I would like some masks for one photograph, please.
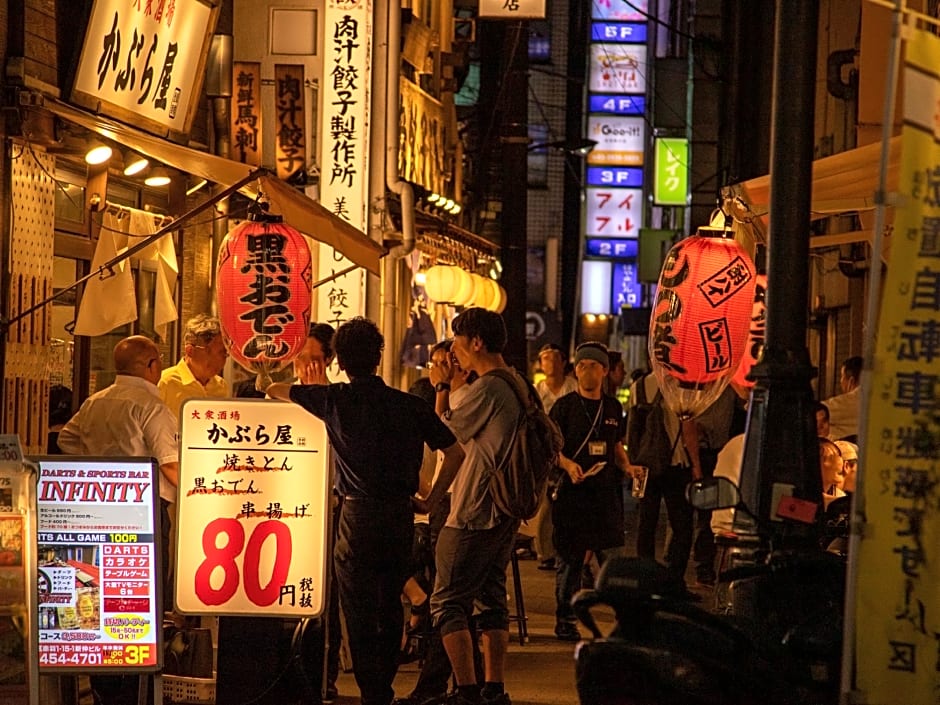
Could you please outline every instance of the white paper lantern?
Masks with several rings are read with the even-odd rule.
[[[454,266],[460,283],[452,301],[455,306],[465,306],[469,304],[474,300],[476,288],[476,283],[470,273],[458,266]]]
[[[457,272],[454,267],[447,265],[434,265],[425,274],[425,289],[431,300],[440,303],[452,303],[457,293],[461,283]]]

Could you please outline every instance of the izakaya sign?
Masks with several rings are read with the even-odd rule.
[[[180,415],[182,423],[176,584],[177,608],[186,613],[238,614],[255,616],[315,617],[323,611],[326,568],[329,485],[326,429],[321,421],[297,405],[269,400],[187,400]]]
[[[366,207],[368,190],[367,160],[369,147],[372,15],[372,2],[368,0],[328,0],[324,13],[324,73],[321,92],[322,104],[320,128],[321,141],[321,165],[320,202],[325,207],[363,232],[367,229]],[[316,319],[336,326],[365,312],[364,273],[359,269],[338,277],[318,287]],[[352,266],[352,262],[328,246],[319,245],[318,280],[327,279]]]
[[[103,112],[157,134],[180,139],[188,134],[198,104],[207,53],[219,8],[208,0],[95,0],[84,41],[72,95],[73,101],[97,112]]]

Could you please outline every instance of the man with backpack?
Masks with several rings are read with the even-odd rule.
[[[693,478],[692,462],[683,443],[683,437],[691,431],[682,427],[694,422],[681,420],[665,404],[655,374],[649,373],[631,385],[627,430],[627,454],[632,465],[647,467],[648,473],[644,494],[641,499],[637,535],[637,556],[643,558],[655,558],[656,533],[661,505],[664,500],[671,534],[663,560],[675,580],[676,588],[690,599],[698,601],[698,597],[686,589],[685,576],[693,541],[693,509],[685,497],[685,487]]]
[[[464,448],[466,456],[452,484],[451,511],[439,536],[436,551],[437,577],[431,599],[431,613],[452,666],[458,689],[441,701],[455,705],[510,705],[510,699],[504,688],[504,670],[509,630],[505,573],[520,520],[499,509],[489,486],[510,451],[524,411],[516,389],[509,381],[525,384],[501,357],[508,335],[501,315],[481,308],[469,308],[454,319],[452,352],[461,368],[481,375],[476,381],[450,396],[451,367],[446,364],[434,366],[429,374],[437,393],[437,406],[444,421]],[[468,621],[476,605],[481,608],[475,623],[482,632],[485,684],[478,684],[474,668],[472,641]],[[450,484],[450,477],[439,476],[431,495]]]

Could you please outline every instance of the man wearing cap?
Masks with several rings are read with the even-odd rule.
[[[578,389],[577,380],[565,374],[565,357],[561,347],[554,343],[548,343],[541,347],[538,356],[538,361],[545,378],[537,383],[535,387],[546,413],[550,412],[555,402],[562,397]],[[540,570],[553,570],[556,566],[555,549],[552,538],[554,529],[552,521],[552,509],[549,497],[552,483],[548,483],[541,499],[538,511],[532,522],[534,533],[534,546]]]
[[[604,393],[603,387],[608,371],[608,351],[602,343],[588,341],[577,348],[575,362],[578,389],[558,400],[553,407],[550,415],[562,432],[564,445],[558,464],[564,470],[553,507],[554,534],[558,565],[556,572],[556,636],[563,641],[577,641],[580,637],[570,600],[580,583],[581,569],[586,551],[593,551],[602,565],[605,551],[623,544],[624,531],[621,471],[626,472],[629,466],[621,435],[622,407],[617,399]]]

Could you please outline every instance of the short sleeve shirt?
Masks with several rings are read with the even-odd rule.
[[[484,375],[469,385],[461,388],[462,394],[451,399],[453,406],[444,416],[444,421],[465,449],[466,457],[452,485],[451,510],[445,525],[455,528],[488,529],[496,525],[502,517],[493,503],[488,490],[491,476],[505,459],[521,417],[522,409],[516,393],[507,382],[492,375]]]
[[[61,431],[58,440],[59,449],[69,454],[111,457],[154,457],[159,465],[179,461],[178,427],[176,419],[159,396],[156,386],[144,379],[127,375],[118,375],[113,385],[89,397]],[[172,502],[176,499],[176,488],[160,473],[160,498]]]
[[[336,487],[341,495],[361,498],[394,499],[413,495],[418,490],[418,480],[425,444],[433,450],[448,448],[457,440],[424,400],[387,386],[379,376],[355,377],[351,382],[326,385],[293,385],[290,390],[291,400],[324,421],[336,460]]]
[[[193,375],[185,360],[181,360],[178,364],[163,370],[158,387],[160,396],[177,419],[184,401],[193,398],[225,398],[229,396],[228,389],[224,380],[218,376],[213,377],[206,385],[202,385]]]

